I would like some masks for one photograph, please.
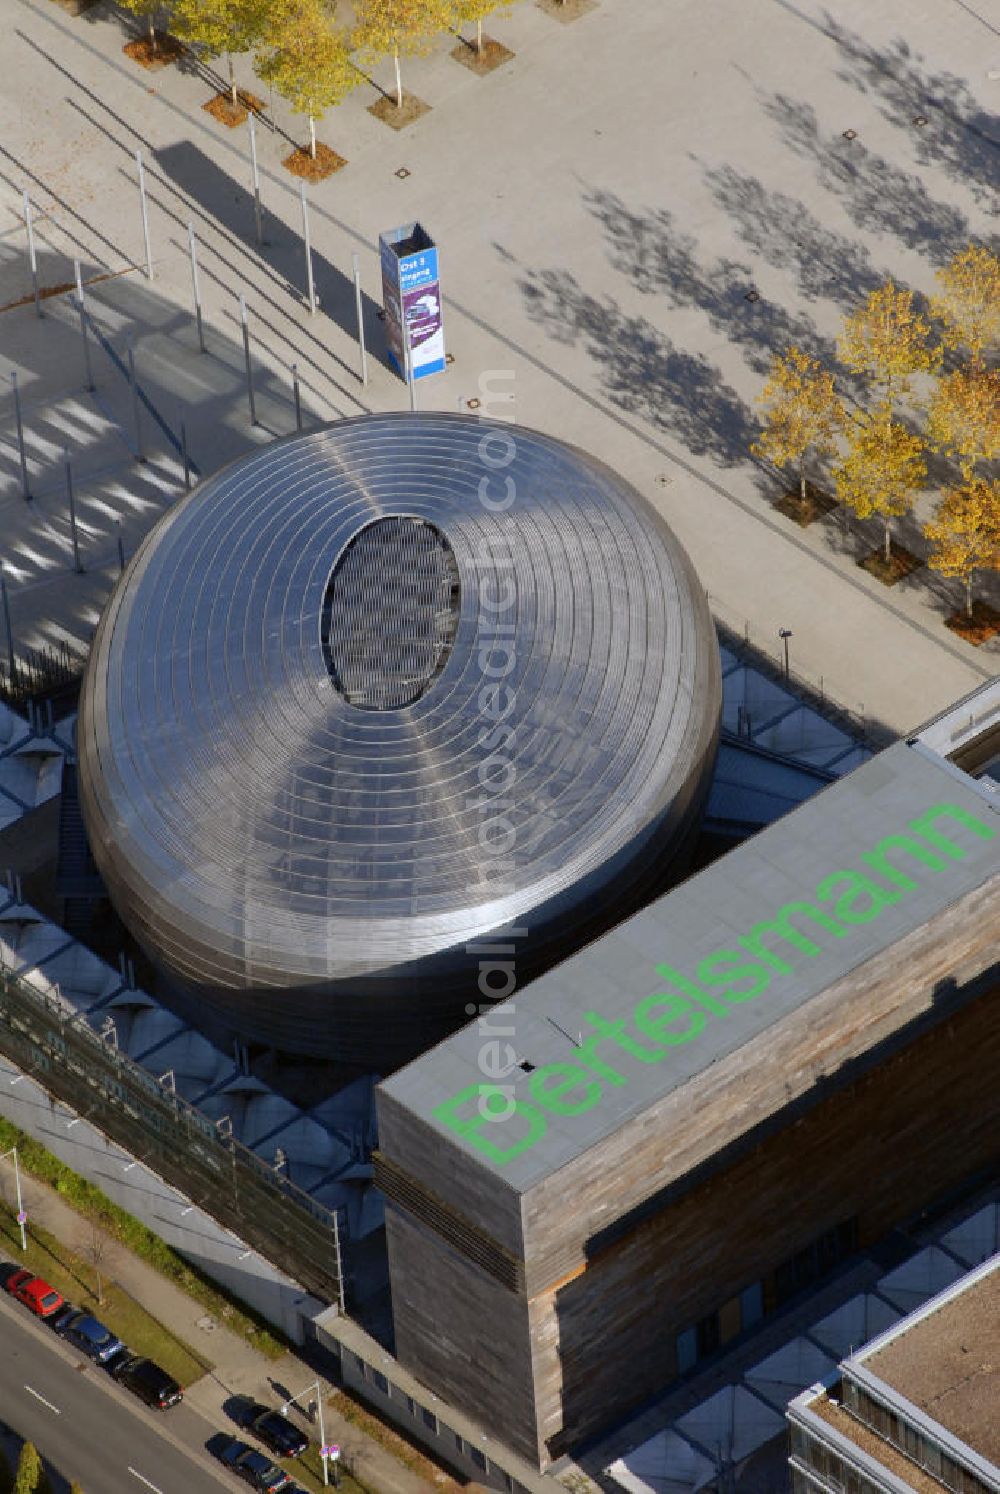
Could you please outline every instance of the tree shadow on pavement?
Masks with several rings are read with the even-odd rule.
[[[812,163],[821,186],[838,196],[852,221],[863,230],[888,235],[937,265],[943,265],[970,240],[970,228],[966,215],[954,205],[933,198],[919,175],[904,170],[867,148],[861,138],[846,139],[842,133],[823,131],[813,105],[778,94],[764,101],[764,109],[778,127],[785,144],[797,155]]]
[[[800,294],[808,301],[828,300],[844,311],[850,310],[882,284],[887,274],[875,268],[867,247],[825,225],[798,199],[767,188],[759,179],[741,173],[730,164],[705,168],[705,179],[717,202],[738,230],[741,239],[770,266],[793,273]]]
[[[558,343],[585,349],[599,369],[607,397],[620,409],[643,418],[656,428],[677,438],[695,455],[711,455],[726,466],[744,460],[757,428],[750,409],[704,355],[678,349],[665,334],[644,318],[626,314],[611,296],[596,298],[585,291],[571,273],[559,270],[543,270],[524,273],[520,285],[530,314]]]
[[[835,355],[832,344],[820,335],[810,317],[790,311],[762,295],[754,284],[752,264],[727,258],[704,263],[692,236],[679,230],[669,208],[632,210],[614,193],[602,190],[586,194],[583,202],[605,230],[609,263],[641,292],[656,295],[673,308],[698,308],[707,316],[714,331],[740,347],[749,366],[760,375],[766,374],[776,353],[783,352],[793,343],[812,355],[828,361]]]
[[[822,27],[840,49],[842,61],[838,76],[877,106],[885,121],[906,132],[918,163],[943,165],[952,181],[963,184],[984,207],[993,212],[1000,192],[1000,124],[997,113],[984,108],[972,93],[966,80],[947,70],[931,71],[906,40],[898,36],[888,47],[877,48],[826,12]],[[996,29],[1000,48],[1000,29]]]

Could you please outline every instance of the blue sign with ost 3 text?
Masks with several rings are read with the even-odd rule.
[[[439,278],[438,267],[438,250],[434,248],[407,257],[399,262],[399,275],[400,289],[404,293],[415,288],[437,282]]]
[[[405,378],[407,358],[414,380],[442,370],[446,366],[440,286],[438,250],[419,224],[411,224],[379,236],[386,328],[390,358]]]

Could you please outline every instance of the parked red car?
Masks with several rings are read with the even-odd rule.
[[[24,1269],[15,1272],[5,1282],[5,1290],[25,1305],[39,1317],[48,1318],[64,1305],[65,1298],[41,1278]]]

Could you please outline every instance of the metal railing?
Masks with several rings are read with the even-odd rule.
[[[60,699],[75,694],[79,687],[86,661],[84,657],[75,653],[64,640],[57,646],[49,645],[38,649],[30,648],[0,659],[0,699],[16,709],[22,709],[29,702],[53,698]]]
[[[337,1213],[318,1202],[153,1076],[107,1042],[60,998],[35,989],[18,973],[0,965],[0,1050],[53,1095],[187,1196],[225,1228],[229,1228],[321,1300],[335,1302],[344,1311],[344,1289]]]
[[[855,708],[831,697],[822,676],[812,677],[793,664],[786,666],[781,629],[769,634],[746,619],[741,619],[714,594],[706,593],[720,642],[745,663],[775,682],[788,688],[809,707],[864,745],[877,752],[898,739],[899,735],[859,703]]]

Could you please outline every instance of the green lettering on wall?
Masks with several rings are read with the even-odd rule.
[[[843,938],[848,931],[834,919],[810,903],[796,901],[785,904],[773,919],[759,923],[740,942],[749,952],[770,965],[781,974],[792,974],[793,966],[767,949],[763,942],[767,937],[791,945],[811,959],[823,952],[819,944],[795,927],[791,920],[793,914],[811,920],[838,938]]]
[[[573,1060],[549,1063],[532,1071],[529,1087],[533,1104],[517,1099],[512,1085],[474,1083],[433,1109],[433,1116],[500,1168],[536,1145],[549,1129],[544,1111],[561,1116],[579,1116],[599,1104],[605,1087],[622,1088],[629,1078],[595,1051],[601,1043],[613,1044],[618,1054],[644,1065],[660,1064],[674,1047],[691,1042],[703,1031],[710,1015],[724,1020],[732,1005],[753,1000],[768,989],[776,975],[793,975],[795,954],[811,959],[824,952],[816,931],[841,940],[856,926],[871,923],[919,884],[889,858],[907,857],[914,865],[936,874],[969,855],[969,848],[943,832],[940,821],[952,822],[979,841],[993,841],[998,831],[991,824],[954,804],[936,805],[907,823],[910,833],[885,836],[859,859],[883,881],[851,868],[829,874],[816,885],[815,902],[788,901],[772,919],[757,924],[739,942],[740,949],[719,948],[703,958],[696,968],[697,984],[668,963],[654,967],[664,988],[638,1001],[631,1015],[637,1032],[628,1032],[625,1018],[610,1020],[589,1009],[583,1018],[592,1030],[575,1047]],[[768,942],[786,946],[782,955],[768,947]],[[796,925],[795,919],[813,926],[811,933]],[[815,904],[832,904],[832,915]]]
[[[642,1045],[626,1032],[624,1019],[609,1021],[593,1011],[586,1011],[583,1018],[603,1037],[615,1042],[620,1048],[638,1061],[647,1064],[657,1063],[662,1056],[662,1049],[651,1049]]]
[[[934,872],[943,870],[946,863],[911,836],[901,835],[892,835],[881,839],[872,850],[862,855],[861,860],[874,869],[878,874],[905,891],[913,890],[918,884],[888,861],[889,851],[898,851],[910,856]]]
[[[909,823],[910,830],[937,846],[951,860],[963,860],[967,854],[966,850],[933,828],[931,823],[946,817],[956,820],[979,839],[993,839],[996,833],[993,828],[958,806],[943,804],[934,807]]]
[[[476,1083],[468,1086],[456,1095],[433,1108],[432,1115],[461,1136],[498,1166],[503,1166],[525,1151],[533,1147],[546,1132],[548,1125],[543,1114],[532,1106],[509,1095],[503,1087],[492,1084]],[[508,1124],[519,1117],[526,1127],[507,1147],[501,1147],[485,1132],[490,1131],[497,1135],[499,1126]],[[491,1105],[498,1097],[503,1103],[503,1108]],[[470,1107],[472,1112],[462,1116],[461,1109]]]
[[[847,870],[830,875],[821,881],[816,888],[817,900],[835,901],[834,911],[838,919],[847,924],[865,924],[876,920],[885,907],[891,906],[899,901],[902,895],[901,891],[891,892],[864,874],[853,870]]]
[[[658,1043],[669,1046],[681,1045],[690,1041],[702,1031],[707,1021],[706,1013],[696,1008],[690,1000],[675,992],[662,992],[648,996],[638,1003],[632,1016],[637,1028],[651,1037]],[[678,1030],[674,1024],[688,1018],[687,1025]]]
[[[606,1083],[613,1087],[621,1087],[627,1084],[626,1077],[597,1056],[595,1050],[604,1038],[596,1031],[587,1035],[578,1046],[575,1061],[589,1069]]]
[[[537,1069],[531,1076],[529,1088],[532,1097],[539,1105],[555,1114],[573,1116],[585,1113],[599,1103],[602,1092],[600,1083],[590,1078],[586,1070],[573,1062],[556,1062]],[[583,1092],[582,1098],[574,1102],[563,1097],[575,1090]],[[548,1082],[553,1076],[558,1080],[554,1085]]]
[[[665,964],[658,964],[655,968],[657,976],[665,985],[678,988],[682,994],[688,997],[690,1001],[720,1017],[728,1015],[725,1003],[716,999],[709,993],[704,991],[697,985],[686,978],[672,966]]]
[[[753,999],[769,988],[772,978],[770,971],[762,964],[745,960],[740,952],[728,949],[722,949],[715,952],[699,963],[696,973],[698,980],[705,984],[721,988],[727,992],[727,1002],[738,1004]]]

